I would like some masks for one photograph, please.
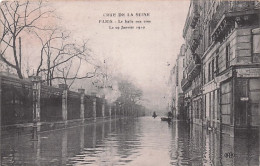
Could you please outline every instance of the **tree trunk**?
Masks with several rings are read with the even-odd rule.
[[[18,75],[19,78],[22,79],[23,79],[23,78],[20,68],[19,63],[17,58],[16,43],[16,38],[17,37],[13,36],[13,50],[14,58],[16,66],[16,71]]]
[[[22,58],[21,45],[21,37],[19,37],[19,65],[21,72],[22,70]]]

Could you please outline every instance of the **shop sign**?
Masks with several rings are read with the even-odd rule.
[[[247,97],[240,97],[240,100],[243,101],[248,101],[250,99]]]
[[[260,77],[260,68],[247,68],[243,69],[236,69],[237,73],[237,77]]]

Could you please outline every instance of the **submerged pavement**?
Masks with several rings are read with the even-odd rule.
[[[203,165],[244,166],[259,165],[260,157],[259,137],[257,133],[243,135],[239,138],[230,137],[230,136],[211,131],[207,131],[200,126],[186,124],[180,121],[173,121],[172,123],[162,122],[159,117],[154,119],[151,117],[142,117],[140,118],[115,120],[58,130],[39,133],[37,141],[33,141],[30,135],[17,135],[14,137],[1,139],[1,161],[2,165],[37,165],[41,166],[60,165],[95,165],[108,166],[113,165],[146,166],[189,165],[200,166]]]

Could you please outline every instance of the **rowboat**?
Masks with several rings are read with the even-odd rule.
[[[166,121],[171,122],[172,119],[168,117],[161,117],[161,121]]]

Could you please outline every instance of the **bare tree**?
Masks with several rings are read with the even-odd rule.
[[[89,54],[91,51],[87,45],[87,41],[83,41],[81,44],[73,42],[71,42],[70,33],[57,26],[43,26],[42,19],[50,20],[50,17],[57,17],[51,9],[41,1],[28,1],[8,1],[0,3],[0,12],[2,16],[0,19],[0,23],[3,27],[0,38],[1,49],[0,50],[0,59],[9,67],[15,70],[21,80],[23,76],[21,67],[23,58],[21,52],[21,35],[25,32],[35,35],[40,41],[41,45],[39,63],[36,68],[36,75],[40,75],[43,76],[43,81],[51,86],[53,84],[53,80],[62,80],[67,83],[69,82],[70,86],[78,79],[81,79],[94,77],[99,67],[92,61],[96,60]],[[87,63],[94,66],[94,70],[90,72],[86,72],[83,76],[79,74],[83,63]],[[31,69],[27,62],[26,72],[29,74]],[[10,49],[12,53],[7,55],[7,49]],[[76,61],[80,62],[77,64],[74,62]]]
[[[82,76],[79,76],[79,72],[81,67],[82,67],[82,59],[78,58],[79,60],[79,62],[74,65],[78,67],[76,68],[78,69],[72,70],[72,67],[75,62],[75,61],[71,60],[65,63],[64,64],[57,67],[57,71],[59,72],[58,76],[54,77],[54,79],[58,79],[65,84],[69,86],[67,87],[70,88],[76,80],[79,80],[87,78],[92,78],[96,76],[96,73],[99,68],[99,66],[95,66],[95,67],[94,71],[90,72],[88,72]]]
[[[30,29],[47,30],[49,29],[46,27],[39,26],[40,20],[44,18],[48,18],[52,15],[53,11],[48,8],[41,1],[37,2],[33,2],[28,0],[26,1],[5,1],[1,2],[0,7],[0,11],[1,15],[0,20],[1,27],[4,29],[1,31],[0,46],[1,44],[0,55],[0,59],[6,64],[15,70],[21,80],[23,77],[21,69],[22,61],[22,56],[21,52],[17,51],[19,35],[26,30]],[[9,47],[12,51],[12,56],[7,57],[5,53]]]
[[[70,38],[70,32],[66,31],[59,27],[56,27],[41,35],[36,32],[34,32],[40,41],[42,46],[40,50],[40,61],[36,71],[36,75],[44,75],[45,77],[44,81],[49,85],[52,85],[52,81],[56,79],[61,79],[67,83],[66,79],[67,80],[75,80],[71,82],[73,83],[76,79],[90,78],[94,76],[95,71],[88,72],[83,76],[78,76],[81,66],[81,62],[85,62],[97,68],[99,67],[94,63],[92,63],[95,59],[90,55],[91,51],[87,46],[87,41],[83,41],[81,44],[73,42],[70,42],[74,40]],[[77,70],[73,65],[77,65]],[[78,61],[78,64],[74,63]]]
[[[65,55],[71,55],[70,52],[70,48],[68,48],[74,45],[72,44],[64,44],[64,42],[68,37],[69,39],[69,33],[64,32],[59,29],[61,28],[55,27],[47,33],[46,34],[45,32],[43,36],[39,35],[36,31],[35,34],[41,42],[42,48],[41,46],[40,53],[40,61],[36,71],[36,75],[38,76],[40,74],[44,73],[46,76],[46,81],[48,85],[52,85],[52,81],[54,76],[54,72],[57,66],[57,61],[58,61]],[[71,59],[74,57],[67,57]]]

